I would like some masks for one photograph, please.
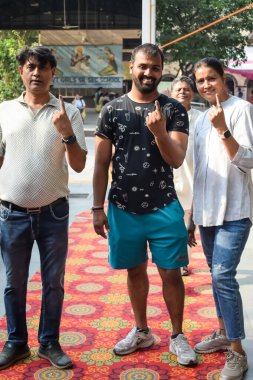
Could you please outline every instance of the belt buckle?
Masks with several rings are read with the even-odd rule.
[[[36,207],[38,208],[27,208],[26,210],[27,214],[37,214],[41,213],[41,207]]]

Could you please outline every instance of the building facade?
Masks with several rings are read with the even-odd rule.
[[[84,97],[88,105],[93,106],[94,91],[101,86],[105,92],[116,94],[129,91],[131,84],[131,79],[128,67],[131,51],[136,46],[141,43],[142,13],[142,0],[127,0],[123,1],[111,0],[11,0],[1,0],[0,25],[0,30],[38,30],[41,44],[49,46],[55,54],[58,62],[58,70],[52,90],[56,95],[61,94],[67,98],[73,98],[77,92]],[[253,34],[251,40],[252,46],[246,48],[248,61],[235,68],[232,62],[226,70],[228,87],[231,93],[253,102]],[[161,85],[161,91],[169,93],[170,84],[178,72],[176,63],[164,65],[164,80]]]

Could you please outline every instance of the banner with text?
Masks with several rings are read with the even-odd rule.
[[[77,46],[48,46],[56,57],[57,61],[57,68],[54,83],[54,88],[96,88],[100,87],[111,88],[122,88],[123,81],[122,66],[122,45],[87,45],[81,46]]]

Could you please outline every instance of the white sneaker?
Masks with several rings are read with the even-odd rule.
[[[242,380],[244,375],[244,372],[246,372],[248,368],[247,360],[247,356],[239,354],[239,353],[233,351],[229,351],[226,355],[226,361],[225,365],[220,374],[220,380]]]
[[[176,338],[172,339],[170,339],[170,351],[177,356],[177,360],[179,364],[186,365],[192,365],[196,364],[197,360],[196,355],[194,351],[190,346],[187,339],[184,334],[179,334]]]
[[[204,338],[200,343],[196,344],[194,348],[195,352],[200,353],[210,353],[222,350],[228,350],[230,347],[230,342],[225,335],[221,335],[218,331],[214,331],[212,334]]]
[[[149,327],[148,333],[143,332],[139,332],[136,327],[134,327],[123,340],[119,341],[115,346],[113,350],[116,355],[124,355],[129,354],[135,351],[140,348],[145,348],[149,347],[153,344],[155,340],[154,337],[151,332],[151,330]]]

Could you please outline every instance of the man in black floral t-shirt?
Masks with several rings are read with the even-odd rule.
[[[114,348],[114,352],[119,355],[129,354],[140,348],[152,346],[154,338],[148,325],[146,312],[149,283],[147,272],[148,255],[146,246],[149,246],[152,256],[152,261],[156,264],[162,280],[164,298],[172,324],[172,333],[170,341],[170,349],[177,357],[178,362],[183,365],[190,365],[196,363],[196,356],[182,330],[184,302],[184,286],[179,268],[188,264],[187,245],[187,232],[184,224],[182,207],[178,201],[173,182],[173,168],[178,168],[184,160],[188,138],[188,117],[185,108],[175,100],[159,94],[157,88],[162,76],[163,62],[163,53],[155,44],[143,44],[133,50],[130,66],[133,82],[131,91],[127,94],[115,99],[104,106],[98,120],[96,132],[96,154],[93,184],[94,190],[93,222],[96,233],[109,240],[109,262],[114,269],[128,269],[128,290],[135,318],[135,325],[126,338],[118,342]],[[104,211],[104,204],[108,182],[108,171],[112,159],[112,181],[108,198],[107,216]]]

